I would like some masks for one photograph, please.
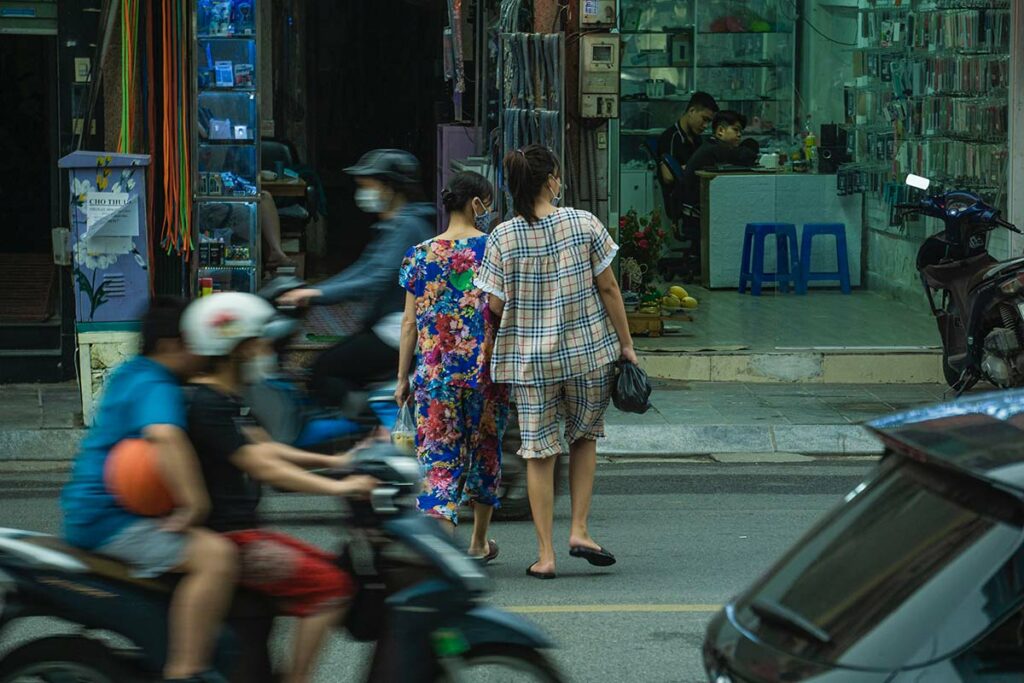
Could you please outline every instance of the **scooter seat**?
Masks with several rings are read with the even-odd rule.
[[[67,544],[57,537],[18,530],[1,530],[0,535],[0,552],[5,552],[17,556],[21,561],[30,562],[40,569],[68,574],[91,574],[110,580],[134,585],[144,589],[159,592],[170,592],[177,583],[177,578],[173,576],[162,577],[154,579],[145,579],[134,576],[129,566],[115,559],[86,551]]]

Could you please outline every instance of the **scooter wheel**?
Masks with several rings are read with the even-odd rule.
[[[545,683],[563,683],[565,680],[551,662],[537,650],[527,647],[508,644],[496,644],[474,647],[460,657],[458,673],[473,680],[504,680],[512,673],[516,673],[516,680],[530,680]],[[436,680],[440,683],[456,680],[447,672],[443,672]]]
[[[32,641],[14,650],[0,662],[0,683],[16,683],[57,680],[68,680],[77,683],[127,683],[143,680],[133,675],[120,663],[109,649],[94,640],[75,636],[55,636]]]

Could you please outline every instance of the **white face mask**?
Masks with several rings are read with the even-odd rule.
[[[244,361],[241,365],[241,378],[244,383],[249,384],[258,384],[276,376],[278,368],[278,359],[276,354],[263,355]]]
[[[552,195],[551,204],[557,207],[562,199],[562,192],[563,188],[562,184],[560,180],[558,180],[559,186],[558,194],[556,195],[552,190]]]
[[[372,188],[359,188],[356,192],[354,197],[357,207],[361,210],[367,213],[379,214],[387,211],[389,204],[380,190]]]

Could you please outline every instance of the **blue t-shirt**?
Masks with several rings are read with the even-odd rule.
[[[154,425],[171,425],[186,429],[187,422],[183,392],[178,379],[164,366],[143,356],[138,356],[126,362],[112,373],[108,380],[93,424],[84,440],[74,464],[70,481],[62,492],[62,506],[64,517],[64,536],[69,543],[87,549],[94,549],[104,544],[139,517],[121,507],[106,487],[104,476],[105,465],[110,449],[121,440],[141,437],[145,428]]]

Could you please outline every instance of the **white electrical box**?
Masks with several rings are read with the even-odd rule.
[[[617,35],[607,34],[588,34],[583,36],[580,42],[582,52],[580,62],[580,91],[581,115],[585,118],[617,118],[619,114],[620,48],[620,40]]]
[[[616,25],[617,13],[617,6],[616,0],[581,0],[580,5],[580,23],[582,27],[590,28],[601,27],[612,27]]]

